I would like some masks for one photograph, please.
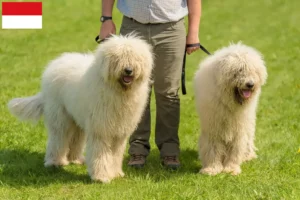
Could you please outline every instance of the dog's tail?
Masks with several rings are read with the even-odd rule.
[[[23,98],[15,98],[9,101],[8,106],[10,113],[22,121],[31,121],[35,123],[39,120],[43,112],[43,104],[42,97],[41,93],[39,93],[34,96],[27,97]]]

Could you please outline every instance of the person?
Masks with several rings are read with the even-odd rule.
[[[153,75],[153,82],[150,91],[154,88],[156,103],[156,113],[155,142],[160,152],[162,164],[168,168],[177,170],[180,166],[179,156],[180,152],[180,145],[178,132],[180,117],[180,104],[179,91],[181,78],[183,59],[185,53],[190,54],[199,49],[199,46],[191,45],[192,47],[186,48],[187,44],[199,44],[199,30],[201,14],[201,0],[118,0],[117,8],[123,15],[120,31],[121,36],[129,33],[134,32],[150,43],[153,47],[155,57]],[[143,167],[149,154],[150,148],[149,140],[151,131],[150,101],[151,93],[150,93],[147,107],[137,129],[129,139],[130,148],[128,152],[131,156],[128,165],[134,167],[139,168]],[[104,39],[108,37],[112,34],[116,34],[116,27],[114,23],[112,14],[115,0],[102,0],[102,13],[101,20],[102,24],[100,29],[99,38]],[[188,15],[188,30],[186,31],[184,18]]]

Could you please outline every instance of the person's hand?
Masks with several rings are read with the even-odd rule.
[[[99,36],[101,40],[106,38],[110,36],[111,34],[115,34],[116,32],[116,28],[114,22],[112,20],[108,20],[104,22],[103,21],[101,28],[100,27],[100,32]]]
[[[189,44],[198,44],[199,42],[198,34],[196,33],[188,33],[186,40],[186,44],[188,45]],[[199,46],[191,47],[187,47],[187,51],[186,49],[187,54],[191,54],[192,53],[195,51],[196,51],[200,48],[200,44]]]

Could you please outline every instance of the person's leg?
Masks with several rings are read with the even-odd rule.
[[[129,154],[132,155],[142,155],[146,157],[148,156],[150,149],[150,145],[149,141],[151,130],[151,126],[150,103],[150,96],[149,94],[149,99],[143,115],[141,120],[137,128],[134,133],[133,133],[129,139],[129,143],[130,145],[129,150]]]
[[[145,110],[142,118],[139,124],[138,123],[138,127],[135,131],[131,136],[129,140],[130,147],[128,152],[131,156],[131,158],[128,164],[131,166],[140,167],[144,165],[145,161],[145,157],[147,157],[149,153],[150,149],[150,145],[149,141],[151,130],[151,123],[150,118],[151,120],[150,111],[150,107],[151,91],[150,93],[148,103]],[[140,24],[129,19],[125,17],[124,16],[121,27],[120,32],[121,35],[125,35],[134,31],[138,35],[144,37],[141,39],[144,39],[149,42],[149,38],[147,26],[145,25]]]
[[[180,101],[178,91],[179,93],[180,86],[183,58],[185,52],[186,36],[184,21],[180,20],[179,22],[159,25],[156,28],[153,24],[151,31],[153,35],[153,41],[155,46],[154,51],[156,55],[154,78],[154,88],[155,92],[157,113],[156,118],[156,130],[155,141],[158,148],[159,148],[161,157],[165,159],[171,157],[170,163],[174,157],[178,158],[180,150],[179,149],[179,138],[178,134],[180,113]],[[179,166],[179,160],[175,162],[175,167]]]

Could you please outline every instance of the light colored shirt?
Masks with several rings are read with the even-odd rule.
[[[184,17],[188,14],[187,0],[118,0],[117,7],[123,15],[128,16],[126,17],[132,18],[141,23],[162,23],[178,21],[180,19]]]

